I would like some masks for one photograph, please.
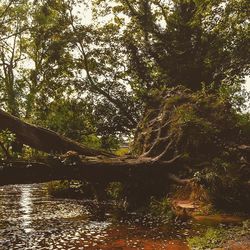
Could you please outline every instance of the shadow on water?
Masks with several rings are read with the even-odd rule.
[[[55,199],[51,198],[47,195],[46,186],[41,184],[34,184],[30,185],[17,185],[7,186],[0,188],[0,250],[51,249],[79,250],[84,249],[112,249],[117,250],[144,249],[149,250],[151,249],[184,250],[188,248],[185,242],[185,238],[202,230],[203,226],[200,224],[195,225],[190,222],[177,225],[173,225],[163,226],[155,225],[143,218],[139,218],[135,214],[124,220],[115,220],[108,209],[101,209],[105,206],[95,204],[89,201],[84,201],[64,199]]]

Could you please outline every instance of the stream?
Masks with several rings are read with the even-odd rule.
[[[32,249],[36,250],[45,249],[75,250],[88,249],[114,249],[126,250],[133,249],[158,250],[162,249],[173,250],[183,250],[188,249],[186,242],[186,237],[196,234],[205,227],[202,224],[189,222],[176,225],[161,226],[148,222],[146,218],[137,218],[136,214],[131,214],[130,218],[126,219],[115,219],[113,215],[106,209],[101,209],[102,206],[94,205],[92,201],[87,201],[68,199],[57,199],[50,197],[47,193],[46,184],[29,184],[25,185],[12,185],[0,187],[0,250],[15,250]]]

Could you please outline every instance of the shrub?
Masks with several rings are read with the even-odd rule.
[[[172,221],[174,218],[175,217],[173,211],[172,212],[171,201],[169,200],[170,199],[166,197],[159,201],[154,198],[152,198],[150,204],[149,209],[150,207],[150,214],[158,220],[159,220],[164,224],[166,224]]]

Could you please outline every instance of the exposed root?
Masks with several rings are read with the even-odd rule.
[[[162,163],[166,165],[171,164],[178,160],[179,159],[184,155],[180,154],[167,161],[161,161]]]
[[[164,157],[167,153],[170,147],[173,143],[173,141],[170,141],[167,145],[162,153],[156,157],[155,157],[151,160],[154,162],[158,161]]]
[[[188,179],[182,179],[173,174],[169,174],[168,177],[169,179],[175,183],[180,185],[184,185],[189,184],[194,181],[194,178]]]

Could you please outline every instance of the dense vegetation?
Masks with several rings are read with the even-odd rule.
[[[28,121],[51,129],[89,146],[115,152],[124,141],[134,140],[132,147],[132,153],[143,158],[164,159],[165,161],[178,160],[178,165],[173,172],[178,175],[206,188],[209,192],[213,203],[223,207],[243,207],[249,200],[249,193],[243,191],[249,187],[249,166],[250,118],[245,108],[248,96],[244,88],[245,77],[249,75],[249,6],[247,0],[221,0],[217,1],[205,0],[138,0],[134,1],[126,0],[107,1],[103,0],[84,1],[72,0],[45,0],[37,1],[23,0],[19,1],[5,0],[0,3],[0,107],[11,114]],[[22,151],[22,145],[17,146],[14,135],[7,131],[1,131],[0,142],[2,154],[8,157],[16,151]],[[124,189],[124,197],[130,194],[139,195],[131,199],[135,201],[150,186],[142,181]],[[33,153],[26,148],[24,158],[32,157]],[[91,14],[91,23],[83,17]]]
[[[249,171],[249,152],[244,150],[244,146],[248,143],[250,139],[249,128],[250,122],[248,114],[239,114],[232,106],[229,99],[221,91],[208,90],[204,89],[194,92],[183,87],[178,87],[159,92],[154,92],[153,96],[155,100],[152,105],[148,106],[136,132],[134,147],[134,151],[140,154],[142,158],[147,157],[153,157],[153,159],[171,161],[175,166],[171,172],[183,177],[188,178],[193,183],[201,185],[209,191],[211,200],[206,202],[213,202],[218,207],[223,207],[228,209],[234,207],[240,208],[245,206],[242,201],[250,202],[249,194],[243,190],[248,189]]]
[[[85,1],[30,1],[26,0],[18,1],[5,0],[1,2],[0,10],[1,24],[0,34],[1,62],[1,107],[13,114],[57,131],[77,140],[106,147],[120,134],[130,134],[135,127],[142,112],[141,105],[150,102],[149,92],[154,89],[179,85],[195,90],[201,89],[203,85],[208,86],[212,84],[217,88],[224,86],[237,86],[242,83],[248,73],[249,53],[248,6],[247,1],[189,1],[175,0],[170,2],[145,0],[141,1]],[[85,16],[90,14],[88,9],[92,7],[92,22],[87,22]]]

